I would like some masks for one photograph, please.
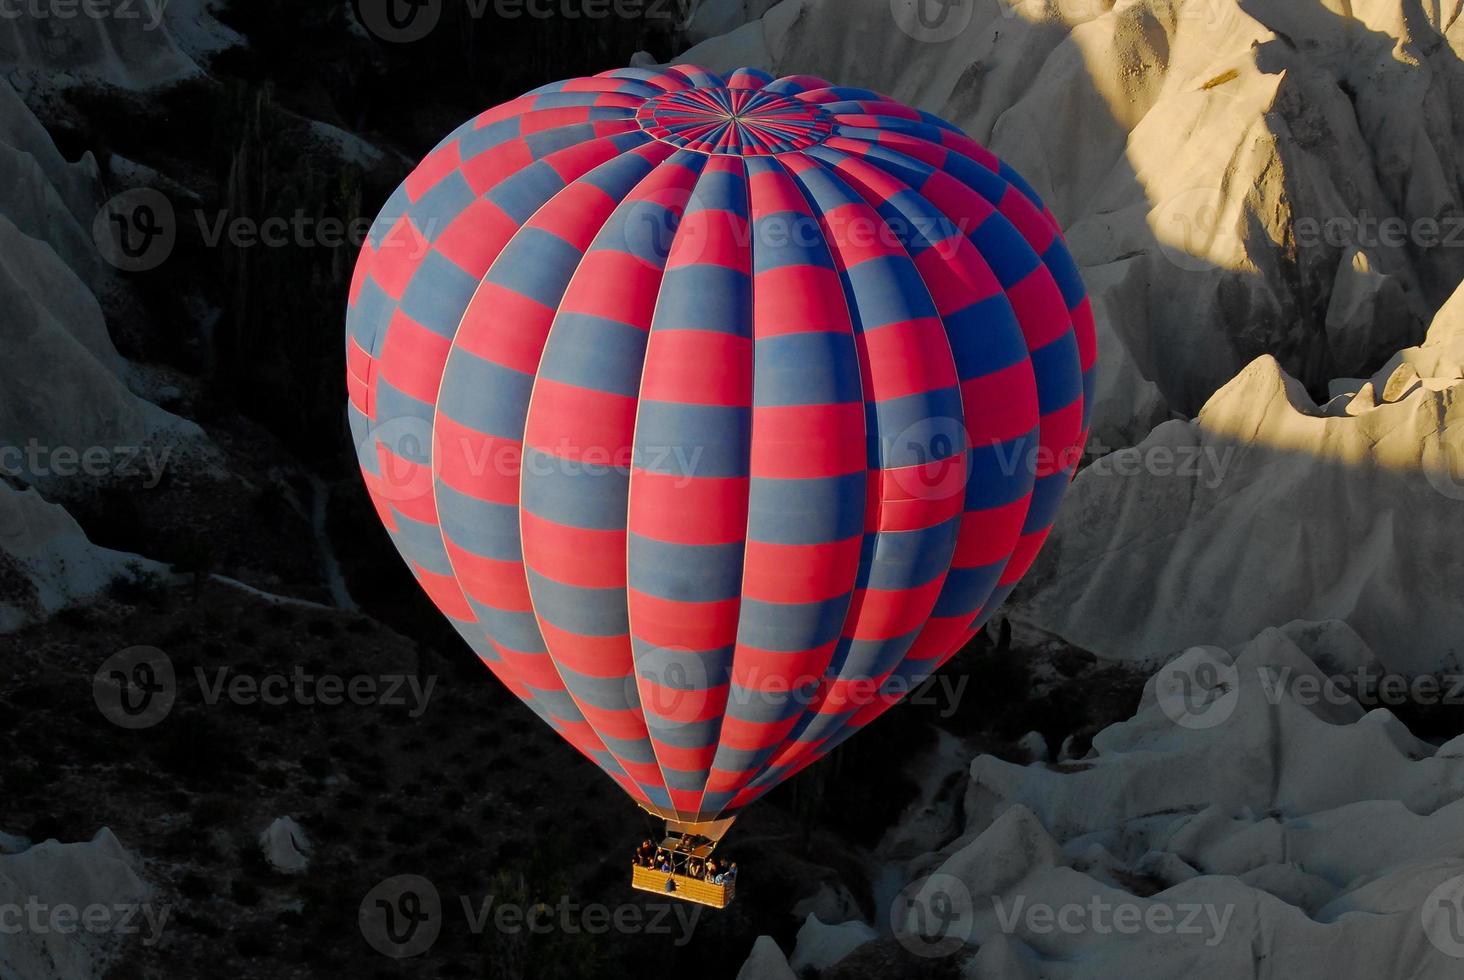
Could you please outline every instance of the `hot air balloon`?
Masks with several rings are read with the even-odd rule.
[[[741,68],[725,76],[681,66],[621,69],[547,85],[477,116],[441,142],[394,193],[373,225],[352,280],[347,319],[348,411],[366,485],[380,518],[423,589],[498,679],[691,849],[713,846],[737,812],[862,729],[969,642],[1029,567],[1049,531],[1086,439],[1096,352],[1092,307],[1053,217],[1021,176],[948,122],[865,89]]]

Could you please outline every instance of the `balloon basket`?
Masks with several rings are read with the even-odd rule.
[[[726,908],[735,898],[736,875],[722,875],[714,880],[697,871],[707,864],[721,839],[735,818],[712,821],[682,821],[666,818],[666,831],[656,849],[652,867],[633,862],[631,884],[634,889],[718,909]]]

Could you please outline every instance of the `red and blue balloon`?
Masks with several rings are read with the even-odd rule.
[[[1090,303],[1054,218],[1018,174],[947,122],[866,90],[742,69],[725,76],[677,66],[623,69],[546,86],[476,117],[444,140],[392,195],[370,233],[351,286],[347,336],[349,414],[367,487],[382,521],[422,587],[501,682],[649,811],[679,821],[728,817],[866,726],[970,640],[1029,567],[1047,534],[1086,441],[1096,342]]]

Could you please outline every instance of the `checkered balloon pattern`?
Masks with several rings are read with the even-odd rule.
[[[1048,533],[1085,441],[1096,353],[1092,307],[1053,216],[1018,174],[949,123],[868,90],[741,68],[726,76],[678,66],[622,69],[545,86],[470,120],[433,150],[386,203],[355,268],[347,319],[349,414],[366,484],[380,518],[421,586],[500,681],[646,809],[674,820],[708,820],[733,814],[870,723],[969,642],[1026,572]]]

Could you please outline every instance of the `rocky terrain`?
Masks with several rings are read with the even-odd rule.
[[[609,20],[508,18],[449,2],[423,37],[393,36],[370,3],[176,0],[106,17],[0,18],[0,662],[0,914],[31,917],[0,935],[0,978],[412,976],[572,977],[679,972],[712,977],[1168,978],[1218,976],[1446,978],[1464,963],[1463,563],[1456,542],[1464,498],[1464,29],[1462,0],[713,0],[648,5]],[[628,888],[625,856],[649,828],[612,785],[491,681],[402,570],[352,471],[338,339],[354,249],[348,231],[460,119],[548,79],[671,58],[722,70],[743,64],[874,88],[951,119],[1024,172],[1061,220],[1095,302],[1102,360],[1093,442],[1048,547],[993,629],[954,659],[930,690],[777,791],[741,820],[728,845],[745,870],[732,909],[696,916]],[[381,910],[425,912],[434,939],[405,959]],[[552,923],[540,933],[493,916],[503,907]],[[162,693],[137,705],[118,684],[129,676]],[[65,929],[57,910],[95,913],[91,927]]]
[[[1288,616],[1346,621],[1396,672],[1458,671],[1464,664],[1464,641],[1456,597],[1464,593],[1464,564],[1450,533],[1464,498],[1464,297],[1463,290],[1439,314],[1422,345],[1399,352],[1369,379],[1335,381],[1336,396],[1319,405],[1270,355],[1259,358],[1212,396],[1194,420],[1165,422],[1137,446],[1098,461],[1078,478],[1057,534],[1027,584],[1021,617],[1105,658],[1155,661],[1192,643],[1237,643]]]
[[[1257,356],[1270,354],[1320,398],[1333,378],[1365,375],[1421,336],[1432,315],[1464,276],[1464,249],[1444,245],[1464,210],[1458,149],[1464,130],[1464,29],[1456,4],[1405,0],[1142,0],[983,0],[946,4],[899,0],[787,0],[725,35],[703,41],[682,57],[717,71],[748,62],[781,73],[806,72],[876,89],[949,118],[1024,174],[1058,217],[1095,299],[1103,361],[1095,434],[1110,449],[1130,444],[1171,413],[1188,416]],[[757,6],[717,1],[724,22],[738,6],[754,14]],[[1378,225],[1392,218],[1405,229],[1385,234]]]

